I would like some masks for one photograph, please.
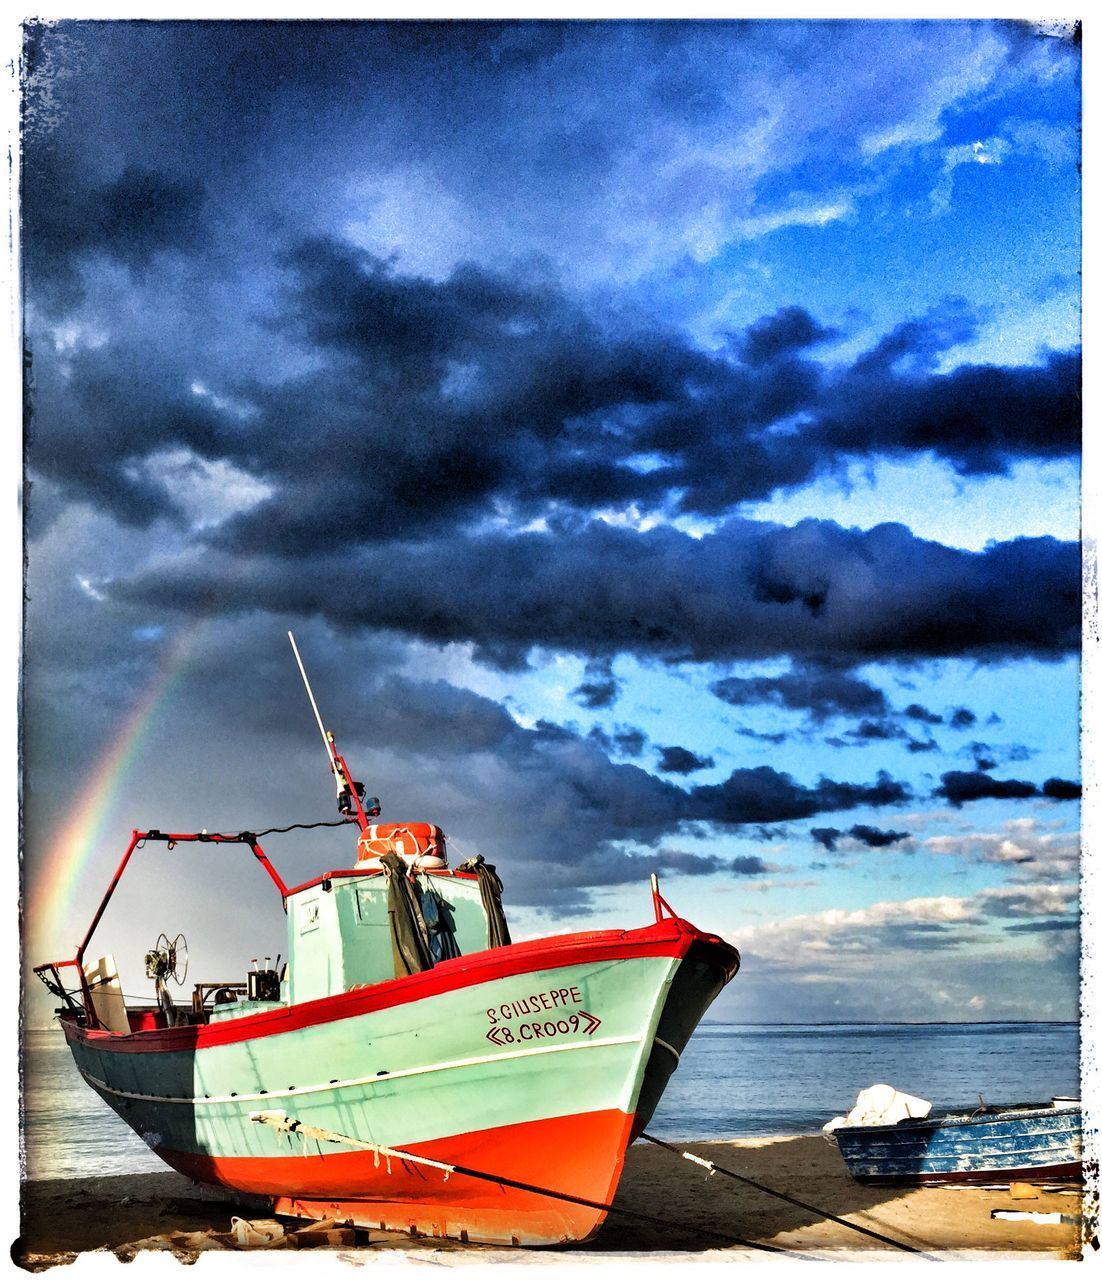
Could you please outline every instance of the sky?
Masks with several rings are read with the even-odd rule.
[[[29,357],[24,463],[23,848],[24,959],[71,957],[133,829],[240,831],[335,819],[332,779],[285,632],[295,632],[327,727],[387,819],[440,823],[457,860],[480,852],[500,869],[514,938],[648,923],[652,871],[678,913],[739,946],[744,966],[710,1014],[727,1021],[1076,1019],[1079,1005],[1080,285],[1080,48],[1066,25],[942,20],[922,22],[64,22],[25,28],[21,215],[24,335]],[[116,956],[125,992],[147,994],[141,958],[159,933],[187,933],[195,979],[230,980],[287,945],[278,897],[246,852],[160,844],[139,850],[95,941]],[[355,861],[352,831],[315,829],[262,842],[289,884]],[[31,1023],[49,1018],[50,1001],[32,992]]]

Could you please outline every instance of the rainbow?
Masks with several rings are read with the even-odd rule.
[[[29,880],[24,916],[26,930],[49,947],[58,945],[58,933],[69,924],[77,888],[100,842],[111,807],[160,710],[182,676],[199,636],[211,620],[205,615],[183,626],[164,650],[153,678],[98,762],[91,777],[68,812],[63,829],[50,839],[48,848]],[[68,956],[60,954],[52,958],[63,959]]]

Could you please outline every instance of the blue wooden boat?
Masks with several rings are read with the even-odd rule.
[[[1082,1180],[1082,1109],[1079,1101],[1058,1099],[1046,1104],[1023,1104],[1005,1107],[984,1107],[969,1113],[932,1112],[924,1118],[908,1118],[893,1124],[839,1126],[827,1136],[836,1143],[854,1180],[872,1184],[1006,1184],[1011,1181],[1042,1182],[1077,1182]]]

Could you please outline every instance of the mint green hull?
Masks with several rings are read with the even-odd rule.
[[[250,1119],[251,1112],[281,1110],[308,1124],[388,1147],[402,1147],[465,1132],[590,1111],[634,1113],[659,1018],[680,961],[672,957],[647,957],[589,963],[501,978],[321,1025],[185,1052],[129,1053],[103,1051],[87,1040],[72,1043],[77,1065],[89,1083],[150,1146],[171,1161],[176,1152],[223,1157],[287,1157],[289,1138]],[[545,998],[531,1013],[533,994]]]

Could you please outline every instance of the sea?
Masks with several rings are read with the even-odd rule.
[[[1079,1027],[1072,1023],[991,1023],[756,1025],[705,1022],[694,1032],[648,1131],[668,1140],[697,1141],[815,1133],[832,1117],[848,1111],[860,1089],[880,1082],[931,1101],[935,1107],[978,1107],[981,1096],[990,1105],[1048,1101],[1052,1096],[1079,1096]],[[24,1176],[32,1180],[161,1171],[167,1168],[79,1077],[60,1029],[25,1031],[22,1065],[22,1148]]]

